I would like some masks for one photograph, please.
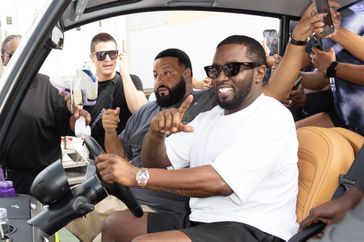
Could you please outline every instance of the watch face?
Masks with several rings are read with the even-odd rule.
[[[147,172],[141,172],[140,177],[139,175],[140,180],[141,180],[145,181],[148,177],[146,173]]]
[[[138,171],[136,179],[139,186],[145,186],[147,184],[149,177],[149,173],[147,169],[142,169]]]

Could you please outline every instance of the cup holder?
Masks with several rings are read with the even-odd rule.
[[[1,235],[0,238],[0,242],[14,242],[13,238],[9,235],[7,234],[5,234],[4,238],[1,239]]]
[[[2,237],[1,239],[1,234],[0,237],[0,242],[14,242],[14,241],[11,235],[12,234],[17,231],[16,227],[10,224],[9,226],[3,226],[4,234],[5,234],[3,239]]]
[[[2,225],[3,229],[5,235],[14,233],[15,231],[16,233],[16,227],[10,224],[11,225],[7,224],[9,226],[3,226]]]

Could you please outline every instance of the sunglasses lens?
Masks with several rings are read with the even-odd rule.
[[[218,74],[219,74],[221,69],[215,66],[207,66],[204,68],[206,73],[209,78],[217,78]]]
[[[108,54],[110,58],[111,59],[113,60],[117,58],[118,52],[119,51],[115,50],[113,51],[108,51],[107,55]]]
[[[241,72],[242,71],[248,70],[256,67],[260,65],[259,64],[252,62],[233,62],[222,66],[216,65],[207,66],[204,68],[206,73],[209,78],[216,79],[219,75],[222,70],[224,74],[227,77],[231,77],[235,76]]]
[[[112,60],[116,59],[118,54],[118,50],[113,50],[109,51],[102,51],[96,52],[96,57],[98,61],[103,61],[105,60],[107,55],[108,55],[111,60]]]
[[[241,67],[240,63],[232,63],[225,65],[223,68],[224,74],[229,77],[231,77],[237,75],[240,71],[240,67]]]
[[[101,52],[96,52],[96,57],[98,61],[104,61],[106,58],[106,52],[104,51],[99,51]]]

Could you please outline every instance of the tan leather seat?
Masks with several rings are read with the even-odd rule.
[[[332,128],[329,129],[334,130],[334,131],[340,133],[343,137],[347,139],[352,146],[354,150],[355,155],[358,153],[359,149],[363,146],[364,142],[364,137],[359,134],[347,129],[339,127],[336,127]]]
[[[338,175],[346,173],[351,164],[354,159],[354,152],[351,144],[338,132],[327,128],[309,126],[297,129],[299,144],[298,156],[299,160],[298,164],[299,168],[299,190],[297,202],[297,221],[299,222],[309,214],[310,209],[330,200],[332,196],[339,184],[338,179]]]

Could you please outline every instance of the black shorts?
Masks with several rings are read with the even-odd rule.
[[[188,217],[190,215],[186,214],[182,215],[178,214],[168,213],[159,212],[157,213],[148,213],[147,224],[147,232],[149,233],[160,232],[170,230],[176,230],[180,229],[185,228],[188,226],[189,222]]]
[[[284,240],[266,233],[252,226],[246,224],[235,222],[226,222],[204,223],[197,223],[191,222],[191,227],[184,229],[179,230],[184,233],[194,242],[253,242],[283,242]]]
[[[189,221],[188,215],[180,215],[165,213],[148,213],[148,220],[147,229],[148,233],[158,232],[170,230],[179,230],[186,234],[193,242],[243,242],[282,242],[284,240],[266,233],[252,226],[246,224],[235,222],[233,222],[200,223]]]

